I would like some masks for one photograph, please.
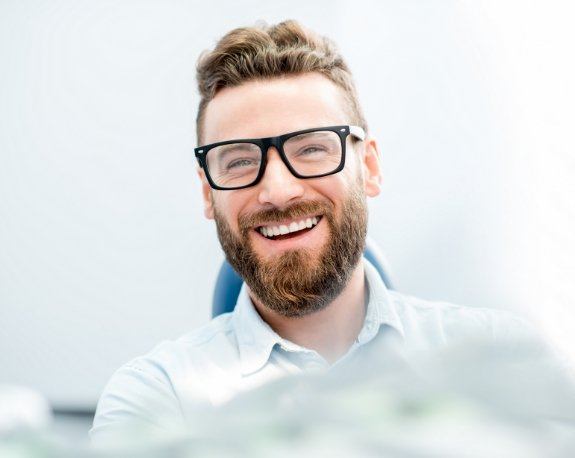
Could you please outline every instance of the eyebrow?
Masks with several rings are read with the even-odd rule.
[[[241,143],[240,142],[236,143],[223,145],[220,146],[218,150],[220,154],[224,154],[228,153],[233,150],[247,150],[252,148],[257,145],[250,143]]]
[[[252,143],[233,143],[235,144],[222,145],[218,151],[217,159],[218,157],[218,163],[222,163],[225,158],[225,156],[230,154],[231,152],[239,150],[243,150],[247,151],[251,150],[256,151],[253,147],[257,147],[259,152],[259,147]]]
[[[297,141],[305,140],[309,138],[316,138],[314,137],[327,138],[334,139],[335,141],[334,135],[329,135],[335,133],[332,131],[312,131],[314,132],[309,132],[301,134],[297,134],[297,135],[286,140],[286,142]]]

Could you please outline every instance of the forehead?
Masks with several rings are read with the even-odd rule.
[[[203,143],[207,144],[232,139],[273,136],[308,128],[335,125],[350,124],[350,119],[343,90],[325,76],[316,73],[264,80],[250,81],[236,87],[224,88],[209,102],[205,112],[203,127]]]

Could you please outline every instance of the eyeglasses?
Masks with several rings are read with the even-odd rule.
[[[240,189],[255,185],[260,181],[264,174],[267,162],[267,152],[271,146],[275,147],[285,165],[294,176],[301,179],[316,178],[334,174],[342,170],[345,164],[346,139],[350,134],[363,142],[366,132],[359,126],[330,126],[297,131],[274,137],[230,140],[197,147],[194,151],[199,164],[204,170],[208,181],[211,187],[218,190],[229,190]]]

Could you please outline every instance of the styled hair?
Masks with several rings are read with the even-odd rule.
[[[295,20],[288,20],[271,26],[264,23],[259,23],[252,27],[237,28],[229,32],[220,39],[213,50],[203,52],[198,60],[197,67],[197,80],[200,98],[196,122],[198,143],[202,143],[202,128],[206,107],[222,88],[239,86],[247,81],[269,79],[312,72],[316,72],[325,76],[342,89],[344,94],[353,123],[360,126],[367,132],[367,125],[361,109],[351,72],[336,46],[330,39],[305,28]]]

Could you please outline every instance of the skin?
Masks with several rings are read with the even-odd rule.
[[[236,87],[222,89],[207,106],[203,128],[203,144],[233,139],[267,137],[313,127],[353,124],[341,89],[324,76],[317,73],[248,82]],[[312,199],[329,201],[335,206],[337,218],[341,211],[341,204],[359,173],[362,179],[363,190],[368,197],[375,197],[380,193],[382,181],[379,150],[375,139],[369,136],[362,142],[352,143],[348,137],[346,163],[343,171],[326,177],[302,180],[292,176],[273,146],[268,152],[268,163],[263,179],[255,186],[235,191],[219,191],[211,189],[202,170],[197,169],[201,180],[205,217],[214,219],[214,208],[225,217],[234,232],[239,236],[238,216],[274,207],[282,209],[296,202]],[[322,310],[302,317],[292,318],[282,316],[272,311],[250,294],[253,303],[261,317],[282,337],[302,346],[316,351],[331,364],[347,351],[361,330],[365,316],[365,302],[366,290],[363,265],[360,261],[355,268],[348,283],[340,295]],[[316,259],[330,236],[328,224],[321,222],[305,237],[296,240],[272,241],[266,239],[254,230],[250,234],[251,243],[260,259],[280,254],[285,249],[305,248]]]

